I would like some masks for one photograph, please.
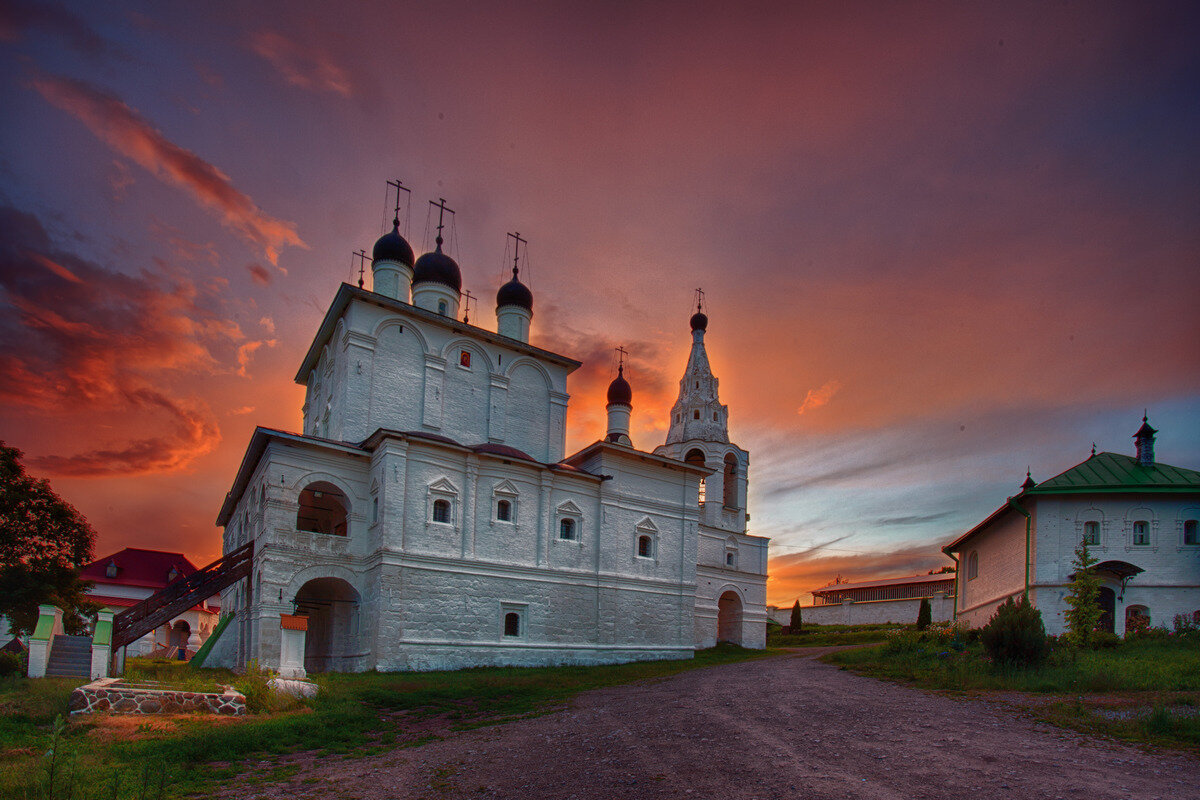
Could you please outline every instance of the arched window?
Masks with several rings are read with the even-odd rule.
[[[520,615],[515,612],[510,612],[505,614],[504,621],[504,635],[511,637],[520,637]]]
[[[1183,530],[1184,534],[1184,545],[1195,545],[1200,544],[1200,532],[1198,532],[1198,520],[1192,519],[1184,522]]]
[[[448,308],[447,304],[445,300],[438,300],[438,313],[444,316],[447,314]]]
[[[509,500],[498,500],[496,507],[496,519],[499,521],[511,521],[512,512],[511,503]]]
[[[1094,521],[1089,521],[1084,524],[1084,540],[1089,545],[1100,545],[1100,527],[1098,522]]]
[[[1149,532],[1148,522],[1141,520],[1133,522],[1133,545],[1149,545]]]
[[[637,548],[638,557],[649,558],[653,557],[653,541],[651,536],[647,535],[642,535],[638,537]]]
[[[700,412],[697,408],[693,413],[694,420],[699,420],[700,418]]]
[[[724,494],[723,505],[727,508],[739,508],[737,464],[736,457],[731,453],[724,458]]]
[[[978,577],[978,555],[977,551],[973,551],[968,555],[967,570],[967,579],[972,580]]]
[[[444,499],[436,499],[433,504],[433,521],[439,523],[451,523],[451,518],[450,514],[451,510],[451,506],[449,501]]]
[[[574,540],[576,537],[576,529],[575,520],[570,518],[563,518],[560,522],[559,538],[565,540]]]
[[[296,526],[297,530],[339,536],[347,536],[348,501],[343,492],[331,483],[320,481],[308,485],[300,492]]]

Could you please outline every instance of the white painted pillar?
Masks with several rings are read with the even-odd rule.
[[[112,650],[111,643],[113,612],[101,609],[98,613],[92,645],[90,675],[93,680],[109,677]]]
[[[62,633],[62,611],[51,605],[39,605],[39,617],[29,641],[28,664],[27,675],[31,678],[39,678],[44,677],[52,643],[54,636]]]
[[[302,679],[306,677],[306,671],[304,665],[305,644],[308,619],[304,616],[280,614],[281,650],[279,668],[280,677],[292,679]]]

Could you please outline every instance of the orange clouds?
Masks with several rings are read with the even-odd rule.
[[[285,246],[307,247],[296,232],[294,224],[276,219],[262,212],[249,197],[235,188],[227,175],[195,154],[175,144],[121,100],[79,80],[50,76],[40,76],[32,79],[32,85],[48,102],[78,118],[95,135],[115,150],[134,161],[159,179],[187,190],[203,205],[219,213],[224,224],[263,250],[265,257],[274,265],[277,261],[280,249]]]
[[[826,405],[841,387],[841,382],[833,380],[826,383],[818,389],[808,391],[803,402],[797,410],[796,414],[803,414],[807,411]]]
[[[251,49],[275,68],[288,84],[310,90],[329,91],[348,97],[353,93],[353,87],[349,74],[334,62],[327,53],[311,45],[301,45],[274,31],[263,30],[253,35],[250,41]]]
[[[829,547],[826,555],[821,552],[828,545],[818,545],[802,552],[773,557],[769,561],[767,591],[769,604],[788,607],[798,598],[803,605],[811,602],[811,591],[829,584],[838,576],[849,582],[907,576],[925,573],[953,563],[940,552],[936,544],[930,543],[884,552],[859,552]]]

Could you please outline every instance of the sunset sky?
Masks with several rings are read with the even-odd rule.
[[[183,551],[200,565],[220,555],[215,518],[255,424],[299,431],[303,391],[292,379],[339,282],[353,279],[351,252],[369,247],[392,220],[384,182],[399,177],[413,192],[407,235],[418,254],[432,247],[427,201],[443,196],[456,212],[451,248],[479,305],[471,320],[492,329],[508,230],[530,240],[527,278],[536,296],[532,342],[585,362],[570,381],[569,453],[602,436],[613,346],[630,349],[634,444],[648,450],[662,442],[690,342],[687,323],[695,287],[708,295],[708,349],[735,440],[750,451],[751,533],[772,537],[769,602],[784,605],[840,575],[850,580],[915,574],[949,563],[938,548],[993,511],[1026,477],[1051,478],[1098,449],[1133,454],[1132,436],[1148,407],[1160,461],[1200,469],[1200,5],[1193,3],[536,3],[351,3],[58,3],[0,0],[0,440],[25,450],[27,465],[90,518],[100,554],[131,546]]]

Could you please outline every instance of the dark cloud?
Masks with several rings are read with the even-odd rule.
[[[0,0],[0,40],[14,41],[29,29],[38,29],[61,37],[73,49],[87,56],[96,57],[107,55],[127,58],[125,51],[96,33],[86,22],[59,4],[24,2],[20,0]]]
[[[260,264],[252,263],[246,266],[253,282],[260,286],[265,287],[270,285],[272,281],[272,276],[270,272]]]
[[[31,83],[48,102],[78,118],[99,138],[119,153],[134,161],[163,181],[187,189],[201,204],[219,212],[224,224],[261,249],[272,264],[276,263],[280,249],[285,246],[307,247],[296,232],[294,224],[274,218],[262,212],[251,198],[234,187],[229,177],[219,169],[188,150],[177,145],[120,99],[83,81],[55,76],[38,76]]]
[[[73,476],[162,471],[180,468],[213,449],[221,437],[214,416],[204,403],[175,396],[166,388],[174,377],[244,372],[248,358],[261,343],[250,341],[225,312],[223,298],[167,267],[131,275],[116,272],[57,248],[36,216],[8,207],[0,207],[0,336],[6,345],[0,357],[0,405],[33,407],[49,417],[86,413],[106,422],[133,441],[97,447],[78,456],[42,455],[30,460],[44,470]]]
[[[922,524],[940,520],[952,516],[952,512],[942,512],[938,513],[925,515],[914,515],[890,517],[885,517],[875,520],[874,524],[883,526],[890,525],[905,525]]]
[[[892,456],[846,466],[831,470],[779,480],[764,479],[765,487],[762,491],[762,496],[765,501],[823,486],[836,485],[853,481],[890,470],[910,459],[903,454],[898,453]]]

